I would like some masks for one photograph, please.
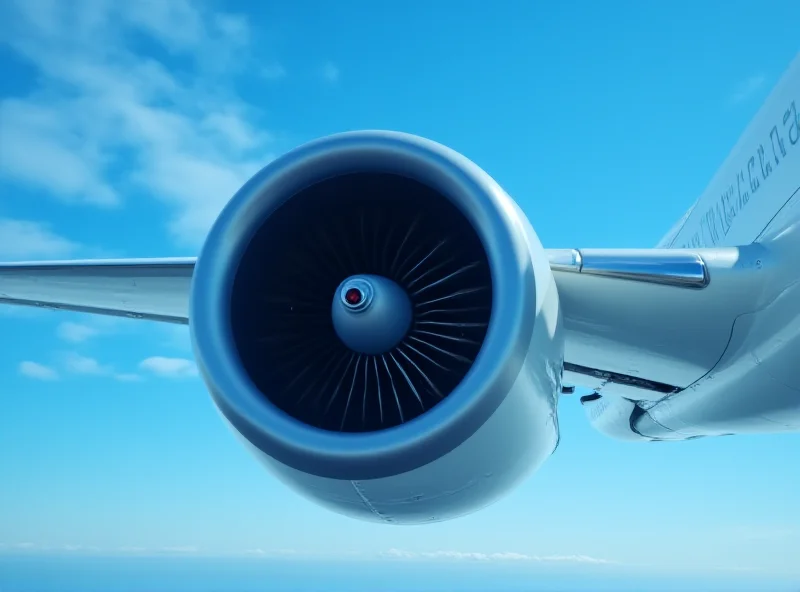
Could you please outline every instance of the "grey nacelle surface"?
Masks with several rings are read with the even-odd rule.
[[[458,517],[489,505],[537,468],[558,444],[557,400],[561,384],[564,348],[557,290],[541,243],[515,203],[485,172],[461,155],[439,144],[411,135],[379,131],[339,134],[301,146],[262,169],[234,196],[215,223],[198,260],[192,285],[190,320],[194,350],[204,379],[221,413],[273,473],[292,488],[331,510],[358,518],[389,523],[422,523]],[[330,304],[336,288],[353,273],[386,276],[405,288],[414,308],[409,334],[395,349],[365,354],[349,350],[332,329]]]

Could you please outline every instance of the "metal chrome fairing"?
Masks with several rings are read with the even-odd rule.
[[[190,301],[190,324],[197,363],[218,408],[247,444],[277,476],[299,492],[334,511],[369,520],[394,523],[416,523],[448,519],[479,509],[501,496],[550,456],[558,441],[556,406],[563,364],[563,341],[557,291],[544,249],[514,203],[489,176],[466,158],[434,142],[396,132],[356,132],[333,136],[304,145],[265,167],[234,196],[213,226],[197,262]],[[386,352],[350,352],[331,321],[331,306],[343,279],[379,277],[404,289],[413,305],[413,319],[404,337]]]

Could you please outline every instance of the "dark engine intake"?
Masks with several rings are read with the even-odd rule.
[[[280,479],[316,502],[347,515],[390,523],[415,523],[442,520],[477,510],[499,497],[550,456],[558,441],[556,406],[560,386],[563,345],[557,293],[545,254],[528,222],[511,199],[478,166],[441,145],[413,136],[391,132],[356,132],[327,137],[298,148],[265,167],[234,196],[213,226],[194,271],[190,319],[196,358],[216,405],[243,440]]]
[[[470,369],[481,348],[491,315],[491,278],[488,260],[477,235],[461,212],[453,204],[416,180],[392,174],[354,173],[325,180],[302,191],[275,211],[258,231],[244,255],[232,291],[232,333],[245,370],[270,402],[297,420],[322,429],[345,432],[367,432],[390,428],[414,419],[449,395]],[[372,356],[351,350],[337,335],[332,318],[332,299],[342,281],[356,275],[376,275],[393,281],[407,292],[411,303],[410,326],[397,344]]]

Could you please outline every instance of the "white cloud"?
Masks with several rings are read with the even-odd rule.
[[[323,559],[338,559],[419,561],[440,561],[507,562],[545,564],[552,563],[567,563],[602,566],[607,565],[619,565],[617,562],[580,555],[546,555],[542,556],[511,552],[497,552],[491,553],[448,551],[416,552],[394,549],[380,553],[374,553],[358,551],[333,550],[328,552],[308,551],[281,548],[277,549],[254,548],[236,551],[210,550],[194,545],[174,545],[150,548],[139,546],[122,546],[103,550],[95,546],[79,544],[69,544],[57,546],[50,546],[33,543],[17,543],[4,546],[8,548],[35,551],[65,551],[73,553],[90,553],[107,552],[121,554],[160,555],[199,555],[212,557],[233,556],[244,556],[258,558],[278,558],[302,560]]]
[[[501,552],[487,553],[451,551],[415,552],[396,549],[392,549],[380,555],[388,559],[413,560],[444,560],[494,562],[518,562],[551,563],[555,562],[562,563],[572,563],[602,565],[612,564],[616,562],[583,555],[531,555],[512,552]]]
[[[138,375],[130,373],[120,373],[116,372],[113,366],[101,363],[97,360],[93,358],[84,356],[74,352],[70,352],[63,355],[63,364],[65,369],[70,373],[79,375],[101,377],[109,377],[122,382],[131,382],[141,380]]]
[[[33,543],[29,542],[20,542],[22,543],[17,543],[11,546],[15,547],[13,548],[22,549],[35,549],[36,547],[37,546]]]
[[[82,342],[98,334],[97,329],[86,325],[70,322],[62,322],[57,329],[58,336],[63,340],[75,343]]]
[[[23,375],[34,379],[50,381],[57,380],[59,377],[57,371],[47,366],[31,361],[22,361],[19,366],[19,372]]]
[[[0,174],[13,180],[37,186],[66,201],[84,201],[100,205],[114,205],[118,200],[116,193],[94,170],[103,165],[96,151],[82,147],[80,141],[69,127],[76,124],[62,122],[57,111],[40,104],[9,99],[0,102],[0,127],[3,131],[4,140],[0,145]]]
[[[143,360],[139,365],[140,369],[144,370],[163,377],[171,377],[178,378],[194,376],[198,373],[195,365],[191,360],[180,358],[172,358],[156,356]]]
[[[77,374],[101,376],[111,374],[114,370],[109,366],[103,365],[93,358],[83,356],[74,352],[70,352],[64,356],[64,364],[66,369],[70,372]]]
[[[340,70],[338,66],[332,62],[327,62],[323,67],[321,73],[324,80],[330,83],[335,83],[339,81],[341,74]]]
[[[256,59],[248,21],[240,15],[211,10],[203,4],[189,0],[121,2],[113,0],[74,0],[67,3],[48,0],[8,0],[0,9],[0,18],[5,24],[2,40],[38,70],[40,84],[30,95],[0,100],[0,123],[4,137],[0,151],[0,176],[34,187],[65,201],[111,206],[138,190],[169,203],[176,213],[169,227],[180,242],[197,246],[222,206],[249,177],[272,158],[270,136],[261,132],[260,111],[233,95],[232,76],[256,70],[265,60]],[[146,54],[135,40],[143,36],[163,49],[167,55],[163,63]],[[179,57],[182,68],[174,74],[164,65]]]
[[[70,552],[88,552],[92,553],[97,552],[101,549],[95,546],[88,546],[72,544],[65,544],[60,547],[60,549]]]
[[[6,548],[31,552],[50,552],[87,553],[96,553],[102,551],[99,547],[91,545],[71,544],[52,545],[29,542],[21,542],[10,544],[0,544],[0,549]]]
[[[259,548],[251,549],[243,551],[243,555],[265,557],[282,557],[302,555],[293,549],[288,549],[266,550]]]
[[[37,259],[69,256],[79,249],[79,245],[54,233],[47,225],[31,221],[0,218],[0,258],[9,259]],[[0,111],[0,127],[3,131],[4,140],[0,144],[0,170],[3,163],[3,146],[6,142],[6,130],[3,126],[2,113]]]

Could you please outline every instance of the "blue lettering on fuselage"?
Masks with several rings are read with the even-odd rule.
[[[700,215],[700,228],[686,241],[682,244],[680,248],[691,248],[712,247],[718,244],[728,233],[735,218],[741,214],[748,204],[767,183],[774,170],[785,165],[786,160],[790,153],[799,151],[795,147],[800,140],[800,120],[794,99],[784,113],[781,121],[772,126],[769,135],[740,167],[735,179],[730,182],[717,201]]]

